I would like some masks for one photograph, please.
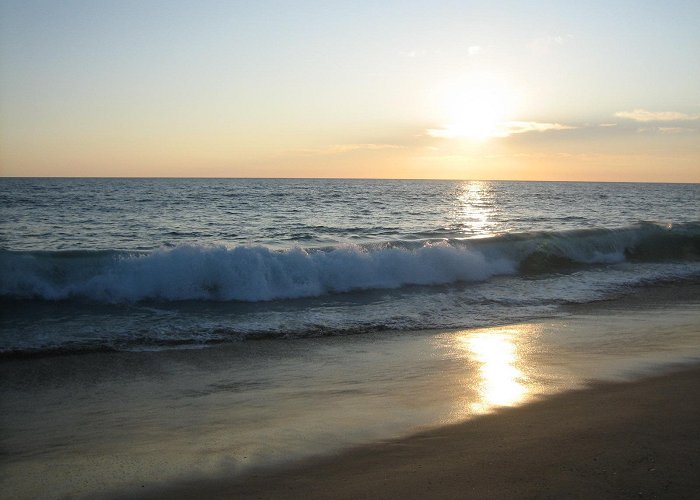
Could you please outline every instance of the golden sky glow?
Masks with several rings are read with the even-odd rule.
[[[700,3],[692,1],[581,2],[398,2],[298,3],[250,2],[23,1],[9,0],[0,4],[0,169],[1,175],[444,178],[700,182],[700,36],[694,21],[700,17]]]
[[[445,116],[444,127],[430,130],[429,134],[434,137],[451,139],[456,138],[464,138],[476,141],[480,141],[508,135],[507,124],[510,117],[514,115],[517,98],[515,89],[506,83],[482,74],[474,74],[446,85],[438,90],[442,103],[443,112]]]

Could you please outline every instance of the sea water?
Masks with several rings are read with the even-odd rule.
[[[93,497],[175,480],[236,474],[465,419],[581,385],[591,379],[626,377],[646,368],[700,359],[700,185],[433,181],[166,179],[0,179],[0,489],[11,498]]]
[[[700,272],[700,185],[527,182],[359,180],[206,179],[0,179],[0,298],[4,311],[0,337],[0,351],[6,355],[91,350],[169,349],[265,337],[282,338],[348,334],[375,331],[478,327],[556,314],[563,304],[592,302],[655,283],[696,278]]]

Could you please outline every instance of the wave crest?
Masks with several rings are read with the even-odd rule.
[[[514,272],[514,264],[501,258],[488,262],[481,253],[444,244],[430,244],[414,250],[395,248],[371,250],[360,247],[342,247],[327,251],[309,251],[299,248],[286,251],[274,251],[260,246],[222,247],[201,247],[188,245],[144,254],[114,252],[108,255],[71,255],[3,252],[1,295],[14,298],[39,298],[52,300],[82,298],[104,302],[138,301],[147,299],[160,300],[227,300],[256,301],[304,297],[366,289],[396,288],[406,285],[431,285],[462,281],[483,281],[494,275]]]
[[[632,260],[698,260],[700,255],[700,223],[675,226],[647,224],[615,230],[591,230],[563,232],[513,234],[478,240],[449,240],[406,244],[397,243],[367,246],[341,246],[322,250],[297,248],[284,251],[275,251],[263,246],[240,246],[236,247],[187,245],[144,253],[113,251],[28,252],[0,251],[0,296],[5,299],[27,299],[60,300],[75,298],[107,303],[155,300],[175,301],[179,300],[258,301],[307,297],[359,290],[397,288],[409,285],[431,285],[484,281],[500,274],[560,272],[572,267],[587,264],[608,264]]]

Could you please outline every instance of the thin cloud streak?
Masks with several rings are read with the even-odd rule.
[[[671,134],[684,133],[695,132],[695,129],[684,127],[660,127],[658,128],[659,132],[666,134]]]
[[[552,123],[528,121],[511,121],[501,123],[491,135],[491,137],[504,138],[512,135],[529,133],[534,132],[544,132],[568,130],[579,128],[574,126],[557,123]],[[426,132],[428,136],[436,138],[450,139],[464,136],[456,129],[448,128],[442,128],[428,129]]]
[[[297,155],[310,156],[316,156],[335,155],[360,151],[369,151],[392,150],[403,149],[404,146],[393,144],[360,143],[362,144],[336,144],[318,148],[314,148],[302,149],[290,151],[290,153]]]
[[[576,129],[578,127],[556,123],[548,123],[528,121],[513,121],[505,123],[505,128],[506,136],[517,134],[532,132],[540,132],[555,131]]]
[[[671,111],[655,112],[642,109],[635,109],[632,111],[623,111],[615,113],[616,117],[628,119],[640,122],[676,121],[691,121],[700,120],[700,115],[691,115],[684,113]]]

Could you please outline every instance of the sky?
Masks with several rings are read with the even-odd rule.
[[[0,0],[0,176],[306,177],[403,178],[700,182],[700,1],[468,1],[316,1]]]

